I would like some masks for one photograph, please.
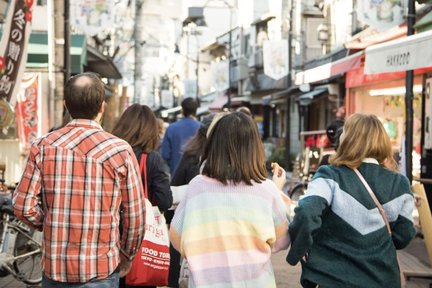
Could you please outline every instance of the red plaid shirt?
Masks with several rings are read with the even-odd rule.
[[[104,131],[95,121],[78,119],[71,121],[68,125],[41,138],[32,145],[28,161],[21,180],[13,196],[14,212],[18,218],[38,229],[43,229],[42,264],[45,275],[51,279],[62,282],[87,282],[94,279],[103,279],[112,274],[119,264],[119,252],[132,259],[140,245],[144,232],[145,217],[143,189],[137,162],[131,147],[124,141]],[[122,217],[123,233],[120,242],[119,227],[121,205],[123,209]]]

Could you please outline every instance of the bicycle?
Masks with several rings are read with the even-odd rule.
[[[2,193],[0,197],[0,277],[4,277],[11,275],[16,279],[28,285],[33,285],[41,283],[42,279],[42,269],[40,264],[41,252],[42,232],[32,229],[14,216],[11,198],[12,193]],[[8,190],[13,191],[10,187]]]

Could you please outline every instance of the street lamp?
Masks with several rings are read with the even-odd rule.
[[[190,35],[195,36],[196,46],[196,58],[195,63],[196,61],[195,71],[196,81],[195,96],[198,101],[199,97],[199,60],[200,62],[199,55],[200,54],[199,47],[199,41],[198,36],[201,33],[195,28],[200,27],[205,27],[206,23],[203,17],[203,9],[196,7],[189,7],[189,15],[183,22],[183,28],[187,28],[187,30],[184,29],[182,33],[186,33],[187,37],[187,56],[186,54],[187,62],[187,75],[189,78],[189,39]],[[181,54],[178,45],[176,44],[174,53]]]
[[[327,25],[323,23],[322,23],[318,25],[317,29],[318,37],[318,41],[321,43],[322,47],[322,53],[325,54],[327,53],[327,43],[329,39],[329,30]]]
[[[230,12],[229,32],[228,49],[228,74],[228,90],[227,97],[228,97],[226,106],[229,110],[231,107],[231,81],[232,73],[231,69],[232,49],[232,11],[234,6],[224,0],[208,0],[203,7],[189,7],[189,15],[183,23],[183,26],[187,25],[188,23],[193,22],[197,25],[200,23],[206,23],[203,12],[203,8],[228,8]],[[207,5],[211,2],[220,2],[225,6],[211,6]],[[198,66],[198,61],[197,64]]]

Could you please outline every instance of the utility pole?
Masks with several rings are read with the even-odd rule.
[[[67,1],[59,1],[49,0],[52,2],[54,10],[54,62],[54,76],[55,86],[53,98],[54,99],[53,104],[54,121],[53,126],[58,127],[62,124],[63,120],[63,111],[64,107],[63,103],[64,99],[64,88],[65,76],[63,72],[65,63],[64,64],[65,56],[64,58],[65,42],[64,36],[65,20],[64,16],[65,10],[65,6]]]
[[[227,98],[228,96],[227,103],[228,104],[226,104],[229,111],[231,108],[231,102],[232,94],[231,84],[232,70],[231,72],[232,64],[231,65],[232,57],[232,10],[232,6],[228,4],[227,4],[229,9],[230,15],[229,34],[228,47],[229,45],[228,56],[228,88],[229,86],[228,91]]]
[[[413,140],[413,83],[414,77],[413,70],[408,70],[410,71],[406,71],[406,84],[405,107],[406,118],[405,135],[405,152],[406,170],[406,174],[411,184],[412,180],[412,162]],[[415,7],[415,0],[409,0],[408,3],[407,31],[407,36],[414,35],[414,27],[416,14]]]
[[[134,98],[133,103],[140,103],[141,91],[143,88],[142,81],[143,51],[143,47],[142,43],[144,43],[141,32],[142,30],[143,17],[142,8],[144,0],[135,0],[135,16],[134,39],[134,52],[135,52],[134,56],[135,60],[134,75]]]

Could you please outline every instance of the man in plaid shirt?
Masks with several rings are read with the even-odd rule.
[[[42,256],[43,278],[42,287],[68,287],[73,283],[75,287],[118,287],[119,277],[123,276],[129,271],[131,262],[141,243],[144,232],[144,196],[138,165],[131,147],[124,141],[104,131],[98,123],[104,111],[105,85],[94,73],[84,73],[73,77],[66,83],[64,96],[65,105],[73,119],[65,126],[40,138],[32,144],[27,164],[21,180],[13,196],[14,212],[17,217],[32,227],[43,231]],[[123,228],[123,232],[120,238],[119,225],[121,217]]]

